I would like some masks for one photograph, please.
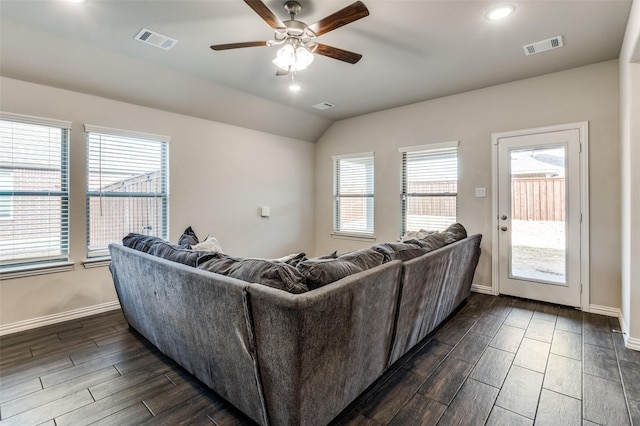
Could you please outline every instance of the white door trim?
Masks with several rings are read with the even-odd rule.
[[[580,266],[581,282],[581,309],[589,313],[590,299],[589,232],[589,197],[588,150],[588,121],[585,121],[520,130],[492,133],[492,295],[500,295],[499,282],[499,242],[498,185],[498,139],[508,137],[519,136],[575,129],[579,130],[580,146],[580,192],[582,221],[580,234],[581,238],[580,249],[581,262]]]

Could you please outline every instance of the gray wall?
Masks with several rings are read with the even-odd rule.
[[[471,233],[483,233],[482,253],[474,284],[492,286],[491,257],[492,242],[491,161],[491,133],[583,121],[589,121],[590,176],[591,304],[619,308],[621,303],[620,250],[620,167],[618,62],[615,60],[397,108],[337,122],[325,133],[316,145],[316,252],[345,251],[371,244],[366,242],[332,238],[332,155],[375,151],[375,233],[378,241],[395,240],[399,237],[401,156],[397,148],[402,147],[459,140],[459,166],[458,219]],[[475,187],[487,187],[487,198],[475,198]]]
[[[218,238],[224,250],[230,254],[261,257],[279,257],[295,251],[312,251],[314,246],[314,144],[295,139],[115,101],[102,98],[6,78],[1,78],[0,110],[10,112],[72,121],[70,149],[70,186],[71,200],[70,257],[76,266],[74,271],[7,280],[0,283],[0,326],[115,301],[116,295],[107,268],[84,269],[81,262],[85,259],[85,138],[83,123],[170,136],[170,237],[175,242],[186,226],[192,225],[201,238],[211,234]],[[258,215],[260,206],[271,206],[271,217],[265,220]]]

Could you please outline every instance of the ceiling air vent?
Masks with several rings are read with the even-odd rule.
[[[563,46],[563,41],[562,36],[557,36],[552,38],[540,41],[523,46],[523,50],[527,56],[558,48]]]
[[[335,107],[335,105],[327,102],[323,102],[312,106],[314,108],[320,110],[324,110],[329,109]]]
[[[165,50],[168,50],[176,44],[177,40],[168,37],[158,33],[145,28],[143,28],[134,38],[137,40]]]

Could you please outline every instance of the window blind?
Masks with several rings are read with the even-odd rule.
[[[435,149],[408,150],[402,153],[402,235],[409,231],[430,230],[443,230],[451,224],[456,222],[457,212],[457,142],[454,147],[447,147]]]
[[[337,233],[364,235],[373,235],[374,231],[374,160],[373,153],[366,153],[353,156],[334,157],[334,213],[333,230]]]
[[[68,151],[70,122],[0,112],[0,268],[63,261],[68,260],[69,246],[69,174]]]
[[[168,138],[161,136],[137,133],[86,125],[87,141],[87,258],[109,256],[108,244],[121,241],[124,236],[131,232],[168,238]]]

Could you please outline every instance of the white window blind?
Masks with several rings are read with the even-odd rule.
[[[168,238],[168,137],[145,134],[85,125],[87,136],[87,258],[109,256],[108,243],[121,242],[123,237],[131,232]]]
[[[402,155],[402,225],[401,234],[411,231],[428,230],[443,230],[451,224],[456,222],[457,212],[457,142],[434,144],[432,148],[420,147],[401,149]]]
[[[353,155],[333,157],[334,167],[334,218],[333,227],[334,233],[351,234],[366,236],[371,236],[374,232],[374,159],[373,152]]]
[[[69,215],[68,150],[70,122],[0,112],[0,267],[22,266],[31,264],[35,265],[68,260],[69,246]]]

